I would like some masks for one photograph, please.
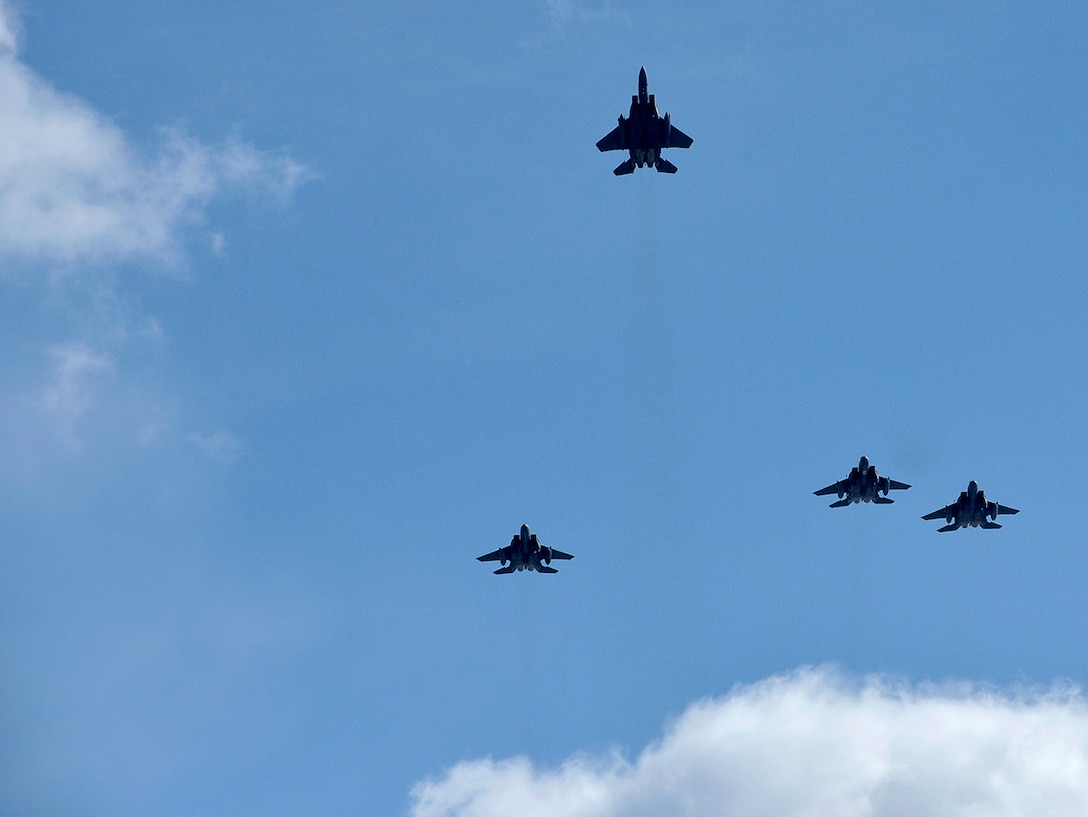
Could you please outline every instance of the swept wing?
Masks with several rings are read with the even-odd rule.
[[[504,547],[484,555],[477,557],[477,560],[482,562],[509,559],[508,551],[512,548]]]
[[[923,520],[947,519],[950,513],[954,515],[958,506],[952,505],[948,505],[941,509],[930,513],[922,517]]]
[[[847,488],[847,484],[845,480],[842,480],[814,492],[814,495],[821,496],[833,494],[837,494],[841,491],[845,492]]]
[[[625,150],[629,149],[626,129],[623,124],[620,124],[604,137],[596,143],[597,150],[604,152],[614,150]]]
[[[674,126],[668,126],[668,131],[665,133],[665,123],[662,119],[661,126],[662,126],[661,143],[661,148],[689,148],[693,143],[693,139]]]

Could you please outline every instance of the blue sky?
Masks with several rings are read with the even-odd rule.
[[[688,814],[801,814],[777,779],[820,794],[818,814],[965,813],[956,803],[986,803],[990,814],[1083,813],[1088,794],[1086,574],[1081,514],[1088,448],[1084,431],[1088,232],[1088,12],[1082,4],[745,3],[676,5],[556,1],[527,4],[147,3],[0,2],[0,488],[0,813],[31,815],[339,815],[644,814],[683,801]],[[680,173],[612,176],[618,157],[592,147],[627,109],[643,64],[659,105],[696,142],[669,155]],[[810,492],[844,476],[863,453],[884,473],[915,485],[891,506],[831,510]],[[473,557],[507,543],[522,522],[575,559],[553,576],[494,576]],[[1001,531],[940,534],[919,516],[952,501],[972,478],[995,500],[1022,509]],[[925,762],[971,743],[963,734],[992,736],[977,756],[1013,757],[1003,768]],[[1064,747],[1065,778],[1006,750],[1026,733],[1039,746]],[[804,776],[829,734],[844,753],[818,782]],[[986,800],[994,778],[1051,801]],[[843,805],[836,784],[869,795]],[[856,736],[885,737],[886,756]],[[549,800],[556,780],[571,802]]]

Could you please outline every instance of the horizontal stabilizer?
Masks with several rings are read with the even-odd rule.
[[[541,565],[536,570],[541,573],[553,574],[558,572],[556,569],[545,565]]]
[[[666,159],[659,157],[655,163],[656,169],[660,172],[671,174],[675,174],[677,172],[678,168]]]
[[[890,504],[894,503],[894,500],[890,498],[881,496],[876,496],[872,501],[876,504]]]
[[[999,529],[1003,526],[1000,524],[988,521],[983,521],[980,526],[984,529]]]
[[[512,564],[502,568],[497,569],[492,572],[496,575],[508,574],[515,572],[515,568]]]
[[[635,167],[635,163],[634,159],[630,159],[620,164],[614,169],[613,173],[618,176],[630,174],[634,172]]]
[[[843,507],[847,506],[852,503],[849,498],[845,498],[830,504],[829,507],[834,508]]]
[[[947,532],[958,529],[959,525],[954,523],[953,524],[949,524],[942,527],[938,529],[938,532]]]

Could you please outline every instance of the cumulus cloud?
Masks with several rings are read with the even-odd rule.
[[[526,758],[461,762],[439,779],[424,781],[413,788],[411,814],[416,817],[648,817],[665,814],[680,817],[1024,817],[1043,814],[1058,817],[1088,814],[1088,702],[1077,689],[1056,687],[1045,691],[998,691],[969,686],[915,687],[875,677],[855,683],[827,669],[809,669],[735,689],[729,696],[695,703],[632,763],[617,753],[604,757],[575,756],[555,769],[538,769]]]
[[[0,256],[46,263],[111,262],[133,258],[171,259],[176,257],[179,231],[199,220],[202,209],[214,195],[228,188],[254,188],[282,200],[310,175],[305,167],[285,156],[270,155],[234,139],[212,147],[174,130],[164,131],[161,145],[154,156],[142,156],[129,145],[122,131],[79,99],[59,92],[26,67],[18,58],[16,20],[7,2],[0,0],[0,177]]]

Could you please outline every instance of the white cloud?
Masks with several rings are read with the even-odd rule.
[[[875,677],[855,684],[826,669],[801,671],[737,689],[727,697],[695,703],[632,763],[617,754],[601,758],[575,756],[556,769],[536,770],[527,758],[461,762],[440,779],[424,781],[412,790],[412,817],[646,817],[669,814],[678,817],[860,817],[1080,817],[1088,813],[1088,703],[1078,690],[1057,687],[1046,692],[1003,692],[968,686],[915,688]]]
[[[193,433],[187,438],[206,456],[226,464],[233,462],[241,450],[241,443],[236,436],[224,430],[220,430],[212,433]]]
[[[43,411],[55,420],[68,440],[75,442],[74,428],[77,421],[95,403],[92,382],[95,377],[114,369],[114,361],[110,356],[96,352],[83,343],[74,343],[53,346],[48,350],[51,372],[50,380],[44,390],[40,404]]]
[[[178,253],[178,232],[200,219],[202,209],[215,194],[230,186],[255,189],[284,200],[310,175],[304,167],[287,157],[270,155],[233,139],[211,147],[176,131],[166,131],[157,156],[143,157],[131,148],[121,130],[80,100],[57,91],[18,60],[15,18],[8,4],[0,0],[0,157],[0,256],[47,263],[110,262],[133,258],[173,259]]]
[[[553,27],[562,31],[575,22],[613,22],[631,25],[631,17],[627,12],[608,3],[602,5],[598,7],[593,7],[577,0],[547,0],[548,15]]]

